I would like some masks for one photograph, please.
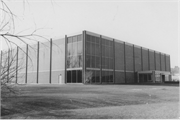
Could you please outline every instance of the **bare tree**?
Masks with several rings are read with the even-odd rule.
[[[4,95],[6,95],[10,93],[15,93],[14,87],[12,87],[12,84],[14,79],[15,79],[16,73],[18,70],[22,69],[22,66],[16,66],[17,58],[20,59],[17,57],[17,53],[14,52],[14,47],[17,48],[21,49],[24,54],[26,54],[26,50],[25,52],[21,47],[23,46],[21,46],[14,41],[15,40],[24,44],[27,45],[29,41],[39,41],[39,39],[44,39],[48,41],[50,41],[50,40],[38,34],[36,34],[39,29],[36,29],[30,33],[29,34],[15,33],[15,18],[16,20],[18,16],[16,16],[8,5],[6,0],[0,0],[0,13],[2,13],[2,17],[0,20],[0,39],[5,41],[6,45],[8,48],[8,49],[2,52],[1,50],[0,70],[1,89],[1,93]],[[28,46],[34,49],[31,45]],[[41,42],[45,47],[46,45]],[[22,0],[22,2],[25,2],[25,0]]]
[[[17,64],[18,60],[17,59],[17,52],[14,51],[14,49],[12,50],[9,49],[8,51],[3,51],[5,52],[1,53],[1,76],[0,74],[1,80],[1,96],[2,98],[6,98],[11,95],[13,94],[13,95],[17,93],[18,93],[18,89],[15,88],[15,84],[13,83],[16,83],[17,73],[17,71],[21,70],[23,68],[19,65],[18,67]],[[20,62],[20,59],[19,60]]]

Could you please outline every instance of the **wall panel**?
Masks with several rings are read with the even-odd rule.
[[[41,83],[45,84],[49,83],[50,66],[50,42],[46,42],[42,44],[40,44],[39,53],[39,83]]]
[[[141,48],[140,47],[136,47],[135,45],[134,50],[135,56],[134,54],[135,58],[135,71],[141,71],[142,70],[141,65]]]
[[[115,40],[115,70],[124,70],[124,44],[121,42],[116,41],[118,42],[116,42]]]
[[[134,66],[133,63],[133,46],[131,45],[126,44],[125,49],[126,54],[125,52],[126,60],[126,71],[133,71],[134,70],[133,67]]]
[[[64,74],[62,74],[62,71],[65,71],[65,39],[59,39],[57,40],[53,40],[52,43],[53,41],[52,48],[52,71],[51,82],[55,84],[56,82],[56,84],[59,83],[59,77],[61,74],[61,78],[63,81],[64,83]]]
[[[28,60],[28,73],[27,76],[28,74],[27,79],[27,83],[36,83],[37,79],[37,45],[35,44],[36,45],[32,45],[28,47],[28,57],[29,55]]]
[[[154,51],[151,51],[150,49],[149,54],[149,61],[150,59],[149,63],[150,61],[149,66],[150,64],[149,68],[150,66],[150,70],[155,70],[155,64],[154,55]]]
[[[125,83],[125,77],[124,74],[125,76],[124,72],[115,71],[115,83]]]
[[[168,55],[166,55],[166,71],[170,71],[170,56]]]
[[[19,68],[18,73],[18,81],[17,82],[21,84],[24,84],[25,83],[25,79],[26,67],[26,47],[21,47],[23,48],[19,49],[18,58],[18,70]]]
[[[132,72],[126,72],[126,82],[129,83],[134,83],[134,79],[135,81],[134,77],[134,73]]]
[[[156,62],[156,70],[160,70],[160,57],[159,52],[155,52]]]
[[[65,75],[64,77],[65,71],[64,70],[60,70],[62,71],[58,70],[60,71],[52,70],[52,75],[51,82],[52,84],[56,84],[65,83]],[[60,83],[60,78],[62,81]],[[60,77],[61,75],[61,78]]]
[[[148,57],[148,49],[144,49],[143,47],[142,51],[143,61],[143,71],[145,71],[149,70],[148,67],[148,60],[149,62]]]
[[[165,58],[164,54],[161,53],[161,70],[164,71],[165,71]]]

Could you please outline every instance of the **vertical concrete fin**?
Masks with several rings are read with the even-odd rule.
[[[17,46],[16,61],[16,84],[18,80],[18,57],[19,47]]]
[[[65,35],[65,83],[67,83],[67,35]]]
[[[39,40],[37,43],[37,79],[36,83],[40,82],[39,81]]]
[[[28,53],[28,44],[26,44],[26,71],[25,82],[27,85],[27,78],[28,66],[28,56],[29,58]]]
[[[50,65],[49,78],[49,82],[51,85],[51,81],[52,69],[52,39],[50,39]]]
[[[126,49],[125,45],[126,46],[124,41],[124,71],[125,77],[124,75],[125,79],[125,83],[127,83],[126,76],[126,52],[125,47]]]

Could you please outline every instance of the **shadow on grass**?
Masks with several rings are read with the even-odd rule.
[[[139,86],[143,85],[154,86],[173,86],[171,87],[175,86],[173,87],[179,87],[180,83],[179,85],[179,82],[167,82],[165,83],[124,83],[110,84],[111,83],[105,84],[107,83],[99,84],[84,84],[87,85],[98,85],[96,86],[101,85],[127,85],[127,86],[131,85],[135,86],[133,85],[141,85]]]
[[[4,107],[1,108],[1,114],[2,118],[15,118],[12,116],[16,115],[25,116],[31,116],[31,118],[38,118],[44,116],[44,118],[50,118],[48,117],[52,116],[52,118],[71,118],[71,115],[74,119],[75,117],[71,110],[75,109],[94,108],[100,107],[115,106],[119,106],[139,104],[143,104],[143,102],[141,101],[131,101],[116,99],[111,100],[105,99],[101,99],[89,98],[91,99],[86,98],[82,99],[74,98],[68,99],[58,98],[58,99],[53,97],[51,98],[36,96],[20,96],[13,99],[12,97],[11,100],[12,101],[5,101],[1,103],[3,104],[7,104],[7,102],[10,103],[8,106]],[[50,112],[48,111],[59,111],[57,112]],[[107,115],[105,118],[109,118]],[[102,118],[104,117],[102,116],[101,116]]]
[[[156,90],[152,89],[149,93],[149,90],[143,90],[147,87],[137,86],[136,87],[132,86],[129,87],[123,86],[112,87],[112,85],[106,86],[92,86],[94,85],[85,86],[81,85],[81,86],[70,85],[64,86],[54,86],[56,87],[50,86],[40,86],[30,86],[18,87],[23,90],[18,96],[10,98],[1,102],[3,106],[1,106],[1,115],[3,119],[19,118],[23,119],[30,118],[35,118],[37,119],[42,118],[46,119],[69,118],[96,118],[107,119],[112,117],[110,116],[88,116],[88,112],[85,116],[80,115],[78,116],[75,111],[78,109],[97,108],[101,107],[120,106],[137,105],[142,104],[159,102],[168,101],[173,101],[172,96],[172,91],[166,88],[158,89],[158,92],[152,92]],[[162,94],[167,95],[167,98],[161,95]],[[175,90],[173,86],[173,90],[176,94],[176,88]]]

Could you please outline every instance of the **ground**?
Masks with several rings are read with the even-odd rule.
[[[179,118],[179,87],[171,85],[172,86],[156,85],[93,85],[71,84],[63,85],[18,85],[17,88],[21,90],[20,94],[14,97],[8,99],[4,99],[1,104],[2,104],[1,113],[1,118],[8,119],[41,119],[39,118],[48,119],[81,119],[79,118],[88,119],[112,119],[116,118],[121,119],[125,118],[129,119],[134,118],[143,119],[147,118],[151,119],[158,118],[156,119],[167,118],[165,119],[175,118],[173,119]]]

